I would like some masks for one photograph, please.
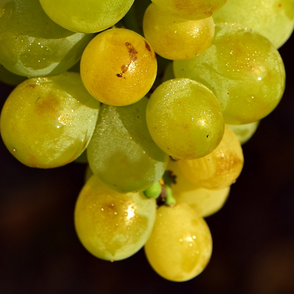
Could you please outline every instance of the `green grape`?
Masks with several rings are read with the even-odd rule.
[[[155,80],[157,71],[157,63],[155,53],[147,41],[140,35],[128,29],[114,28],[105,31],[97,35],[87,46],[82,56],[81,63],[81,76],[86,88],[95,98],[105,104],[120,106],[128,105],[136,102],[146,95],[152,86]]]
[[[168,280],[176,282],[188,281],[201,273],[209,262],[212,252],[212,238],[209,228],[204,219],[197,214],[187,203],[179,203],[172,207],[166,206],[160,206],[157,210],[155,224],[151,235],[144,247],[147,259],[152,267],[159,275]]]
[[[248,124],[238,125],[228,125],[233,132],[234,132],[238,139],[241,144],[243,144],[245,143],[253,136],[257,129],[259,125],[259,121],[255,122],[253,122]]]
[[[210,16],[222,7],[223,7],[228,0],[171,0],[152,0],[152,2],[160,7],[164,11],[172,15],[183,18],[188,19],[202,19]]]
[[[9,85],[14,86],[15,86],[22,82],[26,79],[26,77],[18,75],[15,74],[7,70],[4,66],[0,64],[0,82],[2,82]]]
[[[77,200],[74,216],[76,232],[81,242],[88,251],[95,256],[101,259],[114,261],[124,259],[130,257],[143,247],[150,235],[155,222],[156,212],[156,203],[155,199],[149,199],[140,192],[135,192],[124,194],[119,193],[109,188],[100,181],[98,177],[92,176],[85,184],[82,189]]]
[[[177,161],[170,160],[166,169],[172,172],[172,176],[176,177],[175,182],[172,186],[172,192],[177,204],[178,203],[185,203],[189,204],[192,208],[196,210],[199,215],[203,217],[207,217],[215,213],[221,209],[224,205],[229,195],[230,190],[230,186],[219,189],[213,190],[200,187],[190,181],[183,173],[179,166]]]
[[[224,124],[220,106],[214,94],[205,86],[195,81],[188,79],[172,79],[163,83],[155,89],[150,98],[148,103],[146,116],[148,128],[151,135],[156,144],[169,155],[177,159],[194,159],[206,155],[216,148],[222,138],[224,130]]]
[[[30,78],[18,85],[11,93],[4,104],[1,115],[1,133],[3,141],[8,149],[19,161],[28,166],[42,168],[51,168],[64,165],[76,159],[86,148],[92,136],[97,120],[100,104],[85,89],[78,73],[63,73],[59,75],[50,77]]]
[[[223,112],[225,122],[229,124],[245,124],[260,120],[273,111],[280,101],[285,88],[285,70],[283,61],[278,51],[269,40],[248,28],[233,24],[224,23],[216,25],[215,37],[211,46],[199,56],[189,60],[174,61],[174,73],[177,78],[183,77],[193,79],[209,87],[214,93],[220,102]]]
[[[216,23],[225,22],[238,23],[251,28],[269,39],[274,45],[277,48],[281,47],[287,40],[293,32],[294,24],[294,0],[246,0],[248,1],[240,0],[230,0],[225,6],[213,15],[213,17]]]
[[[168,160],[168,156],[155,144],[150,135],[146,123],[146,107],[149,100],[145,97],[136,103],[128,106],[121,107],[111,106],[104,104],[101,106],[100,113],[95,131],[87,149],[88,160],[93,173],[98,176],[101,180],[112,188],[120,192],[129,192],[139,190],[145,190],[156,182],[158,182],[164,173]]]
[[[214,34],[214,22],[212,17],[199,20],[188,20],[173,16],[164,12],[155,4],[150,4],[146,10],[144,16],[143,25],[143,29],[145,37],[149,42],[156,53],[164,58],[172,60],[187,60],[200,54],[211,44]]]
[[[162,191],[162,186],[160,181],[158,182],[157,182],[150,187],[145,190],[144,191],[144,195],[149,198],[155,198],[155,199],[159,197]]]
[[[8,70],[16,74],[28,77],[37,77],[57,74],[65,71],[75,64],[80,58],[83,51],[87,44],[93,36],[90,34],[74,33],[63,28],[52,21],[44,12],[38,0],[2,0],[0,3],[0,63]]]
[[[77,32],[88,33],[96,33],[111,27],[122,19],[131,7],[135,0],[86,0],[82,1],[78,0],[39,0],[46,14],[55,22],[66,29]]]
[[[226,126],[222,141],[220,143],[216,149],[204,157],[193,160],[179,160],[178,163],[181,170],[185,177],[198,186],[208,189],[223,189],[236,182],[236,180],[239,176],[242,170],[244,161],[243,153],[241,145],[238,139],[232,130]]]

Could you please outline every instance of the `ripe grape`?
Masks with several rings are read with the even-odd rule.
[[[168,161],[168,157],[153,141],[149,133],[146,122],[146,107],[149,100],[145,97],[139,101],[131,105],[125,106],[111,106],[103,104],[100,109],[100,113],[95,131],[87,149],[88,160],[93,173],[113,189],[122,192],[129,192],[137,190],[145,190],[160,179],[164,173]]]
[[[157,210],[155,224],[151,235],[144,247],[147,259],[154,270],[165,279],[178,282],[187,281],[195,277],[203,271],[210,259],[212,252],[212,238],[209,228],[204,219],[197,214],[195,210],[185,203],[179,203],[172,207],[160,206]]]
[[[223,137],[218,147],[209,154],[200,158],[192,160],[179,160],[178,163],[180,168],[185,176],[192,182],[200,187],[208,189],[223,189],[234,183],[240,174],[242,170],[244,162],[244,158],[241,145],[238,139],[232,130],[226,125]]]
[[[82,56],[81,63],[81,76],[86,88],[95,98],[103,103],[116,106],[122,106],[131,104],[136,102],[145,96],[152,86],[155,80],[157,71],[157,63],[155,54],[152,48],[146,40],[140,35],[128,29],[113,28],[105,31],[97,35],[87,46]]]
[[[1,136],[7,148],[19,161],[28,166],[42,168],[51,168],[64,165],[76,159],[86,148],[93,134],[97,119],[100,105],[87,91],[84,87],[78,73],[64,73],[59,75],[50,77],[31,78],[26,80],[17,86],[11,93],[4,104],[1,115]]]
[[[203,217],[207,217],[215,213],[221,209],[224,205],[229,195],[230,190],[230,186],[219,189],[208,189],[198,186],[194,183],[189,180],[183,173],[179,165],[179,162],[177,161],[170,160],[168,164],[167,169],[175,179],[175,182],[172,186],[172,193],[177,203],[185,203],[189,204],[192,208],[196,210],[199,215]]]
[[[216,23],[226,22],[237,23],[250,28],[258,32],[270,40],[277,49],[285,43],[292,33],[294,28],[294,1],[292,0],[249,0],[246,1],[242,0],[230,0],[225,6],[213,15],[213,17]]]
[[[134,192],[122,194],[111,189],[101,182],[96,175],[90,177],[83,187],[78,197],[75,209],[75,225],[76,231],[81,242],[88,251],[95,256],[101,259],[114,261],[124,259],[130,257],[143,247],[150,235],[155,221],[156,213],[156,203],[155,199],[149,199],[140,192]]]
[[[134,0],[83,0],[82,2],[79,0],[39,0],[46,14],[55,22],[66,29],[77,32],[90,33],[96,33],[111,27],[122,19],[128,11],[134,2]]]
[[[200,54],[211,44],[214,34],[214,20],[210,17],[199,20],[187,20],[177,17],[171,15],[162,11],[156,4],[150,4],[146,10],[144,15],[143,26],[144,36],[150,43],[155,52],[159,55],[167,59],[174,60],[183,60],[192,58]]]
[[[244,124],[254,122],[263,118],[273,111],[280,101],[285,88],[285,68],[281,57],[278,51],[269,40],[257,33],[245,27],[233,24],[224,23],[216,25],[215,37],[211,45],[203,53],[196,57],[188,60],[180,60],[174,61],[174,73],[177,78],[183,77],[193,79],[209,87],[215,94],[221,105],[226,124]]]
[[[0,63],[7,69],[13,73],[27,77],[38,77],[58,74],[67,70],[78,62],[84,49],[93,36],[92,34],[75,33],[59,26],[48,17],[43,10],[38,0],[28,0],[24,1],[18,0],[2,0],[0,3]]]
[[[194,159],[206,155],[216,148],[222,138],[224,129],[224,124],[220,106],[214,94],[205,86],[195,81],[188,79],[172,79],[163,83],[155,89],[150,98],[148,103],[146,116],[148,128],[151,135],[156,144],[169,155],[178,159]]]
[[[205,0],[207,1],[199,0],[150,0],[155,4],[159,6],[162,10],[172,15],[183,18],[188,19],[202,19],[210,16],[222,7],[223,7],[228,0]]]

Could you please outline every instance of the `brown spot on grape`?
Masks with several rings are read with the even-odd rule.
[[[137,53],[138,53],[135,49],[131,43],[127,42],[125,44],[128,50],[131,60],[132,61],[136,61],[137,59]]]
[[[151,52],[151,48],[149,44],[145,41],[145,46],[148,51]]]
[[[55,116],[57,115],[60,109],[60,103],[56,96],[54,94],[50,93],[45,97],[38,97],[35,104],[35,110],[38,115]]]

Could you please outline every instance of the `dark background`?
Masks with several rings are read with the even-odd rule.
[[[63,293],[87,294],[98,293],[187,293],[282,294],[294,294],[294,141],[293,64],[294,36],[280,50],[285,63],[287,75],[287,85],[283,99],[275,111],[262,121],[254,137],[244,145],[245,164],[241,176],[233,186],[227,203],[218,213],[207,218],[214,241],[214,249],[211,261],[203,273],[191,281],[182,283],[168,282],[157,275],[148,264],[142,250],[134,256],[126,260],[113,263],[99,260],[90,255],[81,245],[74,231],[73,216],[75,201],[83,184],[85,165],[75,163],[53,170],[39,170],[26,167],[13,158],[4,146],[1,139],[0,150],[1,173],[0,178],[0,294],[29,293],[56,294]],[[0,84],[1,107],[12,88]]]

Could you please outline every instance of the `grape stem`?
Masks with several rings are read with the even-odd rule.
[[[175,177],[172,172],[173,171],[166,171],[163,176],[163,184],[162,195],[163,193],[162,198],[164,198],[164,204],[168,206],[174,206],[176,203],[176,201],[172,193],[172,184],[176,183],[175,182]]]

